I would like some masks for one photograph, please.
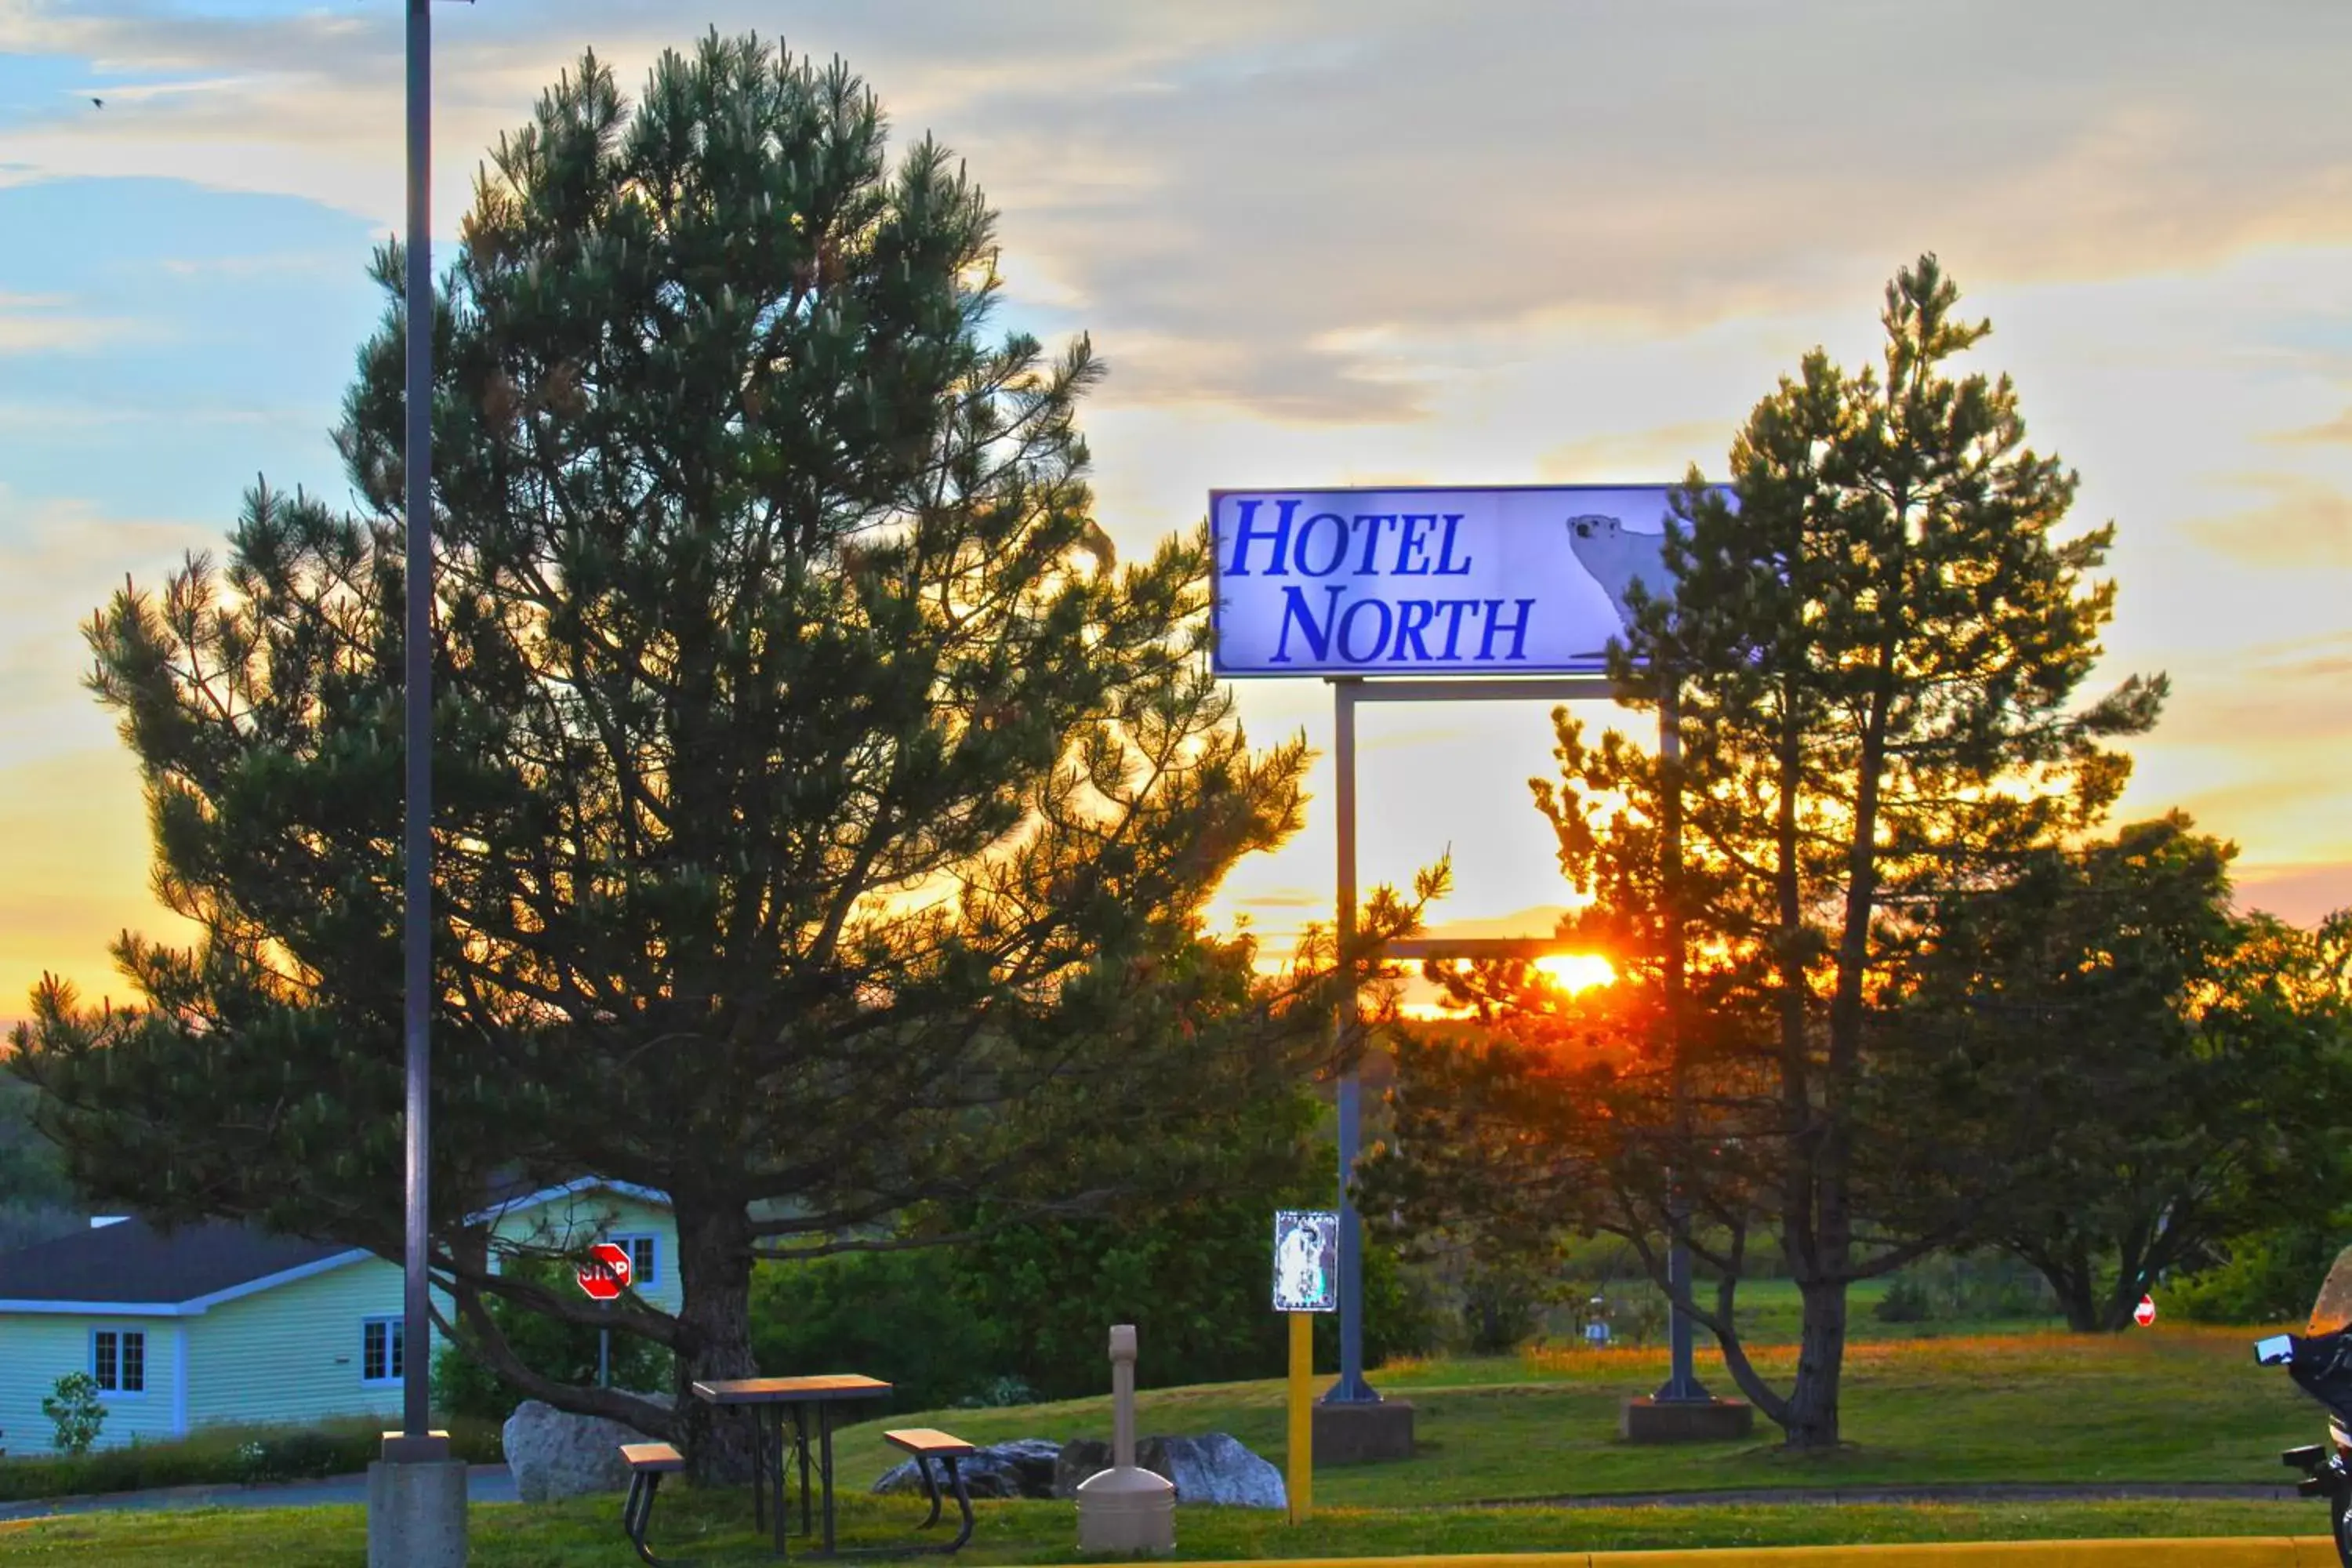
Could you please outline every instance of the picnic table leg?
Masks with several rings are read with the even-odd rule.
[[[818,1411],[818,1417],[824,1551],[829,1554],[834,1551],[835,1531],[835,1498],[829,1405],[821,1405]]]
[[[795,1424],[799,1457],[802,1516],[802,1534],[805,1537],[812,1533],[812,1518],[810,1480],[811,1460],[807,1439],[808,1405],[803,1405],[796,1410]],[[828,1551],[831,1543],[829,1538],[826,1543]]]
[[[776,1413],[776,1470],[773,1482],[776,1489],[776,1556],[788,1556],[792,1551],[782,1543],[786,1532],[791,1530],[791,1510],[785,1510],[785,1468],[793,1462],[793,1456],[783,1444],[783,1405],[769,1405],[769,1410]],[[795,1425],[792,1438],[800,1438],[800,1428]]]
[[[763,1419],[756,1405],[745,1405],[744,1409],[751,1419],[752,1433],[754,1531],[764,1530],[766,1523],[765,1503],[769,1484],[764,1439],[766,1435]]]

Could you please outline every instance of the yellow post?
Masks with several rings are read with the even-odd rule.
[[[1287,1314],[1290,1321],[1290,1352],[1288,1373],[1286,1479],[1289,1520],[1294,1525],[1307,1519],[1311,1506],[1312,1475],[1311,1447],[1313,1313],[1301,1311]]]

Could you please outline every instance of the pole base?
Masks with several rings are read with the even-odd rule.
[[[1753,1433],[1753,1408],[1747,1402],[1735,1400],[1664,1401],[1645,1396],[1625,1400],[1621,1411],[1621,1436],[1626,1442],[1650,1444],[1734,1441],[1748,1437]]]
[[[379,1461],[368,1466],[368,1568],[464,1568],[467,1559],[467,1465],[461,1459],[446,1458],[412,1462]]]
[[[1412,1458],[1414,1451],[1413,1405],[1407,1401],[1390,1399],[1359,1403],[1338,1403],[1327,1400],[1313,1406],[1311,1442],[1316,1465],[1322,1466]]]
[[[1091,1552],[1165,1555],[1174,1552],[1174,1487],[1157,1473],[1136,1467],[1112,1468],[1084,1480],[1076,1490],[1080,1550]]]

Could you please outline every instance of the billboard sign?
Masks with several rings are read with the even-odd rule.
[[[1335,1211],[1277,1210],[1274,1232],[1274,1310],[1283,1312],[1330,1312],[1338,1309],[1338,1258],[1339,1214]]]
[[[1660,553],[1672,485],[1213,491],[1210,503],[1215,558],[1214,667],[1220,676],[1535,675],[1597,672],[1605,669],[1607,644],[1626,633],[1628,589],[1638,581],[1654,599],[1668,590]]]

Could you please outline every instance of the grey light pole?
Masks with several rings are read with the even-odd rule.
[[[464,1568],[467,1559],[467,1467],[430,1426],[429,1172],[429,1022],[433,993],[431,954],[431,642],[433,590],[430,516],[431,345],[435,313],[429,245],[430,79],[430,0],[406,0],[406,331],[404,471],[405,558],[404,910],[404,1242],[402,1339],[403,1426],[383,1435],[380,1460],[368,1468],[368,1568]]]
[[[1660,760],[1664,776],[1662,881],[1666,910],[1664,974],[1676,1133],[1687,1132],[1686,1089],[1682,1058],[1682,1019],[1685,975],[1685,932],[1681,906],[1683,814],[1678,695],[1675,682],[1669,678],[1660,697]],[[1653,1399],[1659,1404],[1711,1404],[1711,1396],[1696,1377],[1694,1366],[1694,1325],[1683,1307],[1669,1300],[1670,1373]],[[1676,1177],[1670,1172],[1668,1278],[1670,1287],[1686,1295],[1693,1289],[1689,1240],[1689,1211]]]
[[[430,250],[430,0],[407,0],[406,58],[405,634],[404,660],[405,744],[404,899],[405,1238],[404,1311],[404,1456],[443,1458],[447,1445],[431,1436],[429,1364],[429,1023],[432,995],[431,677],[432,584],[430,417],[434,312]]]

